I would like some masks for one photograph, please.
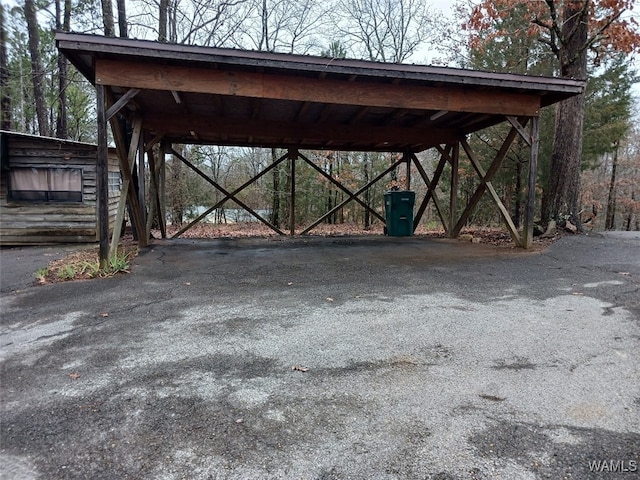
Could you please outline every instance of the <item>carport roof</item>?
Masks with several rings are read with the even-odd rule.
[[[584,82],[574,80],[487,72],[421,65],[393,64],[366,61],[182,45],[58,32],[56,36],[58,48],[91,83],[108,86],[115,103],[125,95],[127,116],[142,115],[145,132],[172,142],[249,146],[342,150],[419,151],[440,144],[453,142],[461,136],[504,121],[508,117],[535,117],[541,108],[583,92]]]

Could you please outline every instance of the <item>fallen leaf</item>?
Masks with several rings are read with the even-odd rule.
[[[333,298],[329,297],[328,298],[327,296],[326,301],[331,302],[335,301],[334,300]]]
[[[492,401],[497,402],[501,402],[505,400],[505,399],[506,398],[488,394],[479,394],[479,397],[483,399]]]
[[[69,373],[69,377],[74,380],[80,378],[81,375],[79,373],[75,372],[74,372],[70,374]]]
[[[305,372],[306,372],[310,369],[301,365],[296,365],[292,367],[292,370],[296,371]]]

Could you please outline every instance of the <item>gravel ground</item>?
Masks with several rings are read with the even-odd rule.
[[[132,274],[107,279],[29,287],[29,268],[44,256],[39,249],[1,249],[2,279],[0,337],[1,387],[0,462],[2,479],[118,479],[122,478],[283,479],[640,479],[640,234],[565,237],[544,251],[533,253],[455,241],[418,238],[290,238],[157,242],[136,258]]]

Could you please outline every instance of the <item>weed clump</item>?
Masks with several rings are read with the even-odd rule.
[[[82,250],[71,254],[61,259],[50,262],[48,266],[37,270],[34,275],[38,284],[54,283],[64,281],[110,277],[122,273],[130,273],[130,261],[137,253],[137,249],[129,247],[125,247],[118,250],[116,254],[108,259],[106,264],[102,269],[100,265],[98,251],[94,249]]]

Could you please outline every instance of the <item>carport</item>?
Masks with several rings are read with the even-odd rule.
[[[117,242],[119,231],[108,237],[107,126],[109,122],[118,153],[124,183],[118,212],[122,218],[127,200],[135,227],[142,247],[146,244],[152,218],[157,215],[162,230],[164,226],[162,182],[164,153],[171,153],[223,193],[225,201],[231,199],[279,234],[286,234],[237,198],[239,192],[282,162],[290,162],[292,216],[295,212],[295,164],[302,160],[347,194],[347,200],[332,210],[343,207],[345,202],[356,201],[368,208],[358,196],[399,165],[414,165],[427,187],[426,195],[419,200],[413,227],[418,225],[429,201],[433,201],[447,235],[456,237],[483,195],[488,192],[498,208],[515,243],[527,249],[532,245],[535,184],[539,138],[538,121],[541,108],[583,92],[584,82],[565,79],[506,74],[419,65],[388,64],[365,61],[168,44],[147,41],[65,33],[56,34],[57,47],[96,88],[98,132],[98,204],[100,208],[100,256],[103,261]],[[177,152],[173,144],[203,144],[284,148],[287,152],[247,183],[229,192]],[[320,150],[397,152],[397,157],[386,170],[357,191],[351,191],[308,159],[301,150]],[[491,182],[513,142],[519,135],[530,148],[524,230],[519,232]],[[506,121],[512,127],[486,171],[466,139],[469,134]],[[481,182],[460,217],[457,213],[458,166],[462,148]],[[441,158],[431,178],[415,153],[436,148]],[[450,199],[439,198],[436,190],[446,166],[450,167]],[[145,154],[149,168],[149,205],[145,205]],[[333,212],[329,212],[300,232],[295,232],[292,221],[289,234],[306,233]],[[137,196],[131,187],[135,168],[141,183]],[[162,154],[155,158],[153,146],[160,145]],[[441,208],[448,200],[450,215]],[[373,215],[384,220],[375,210],[369,209]]]

